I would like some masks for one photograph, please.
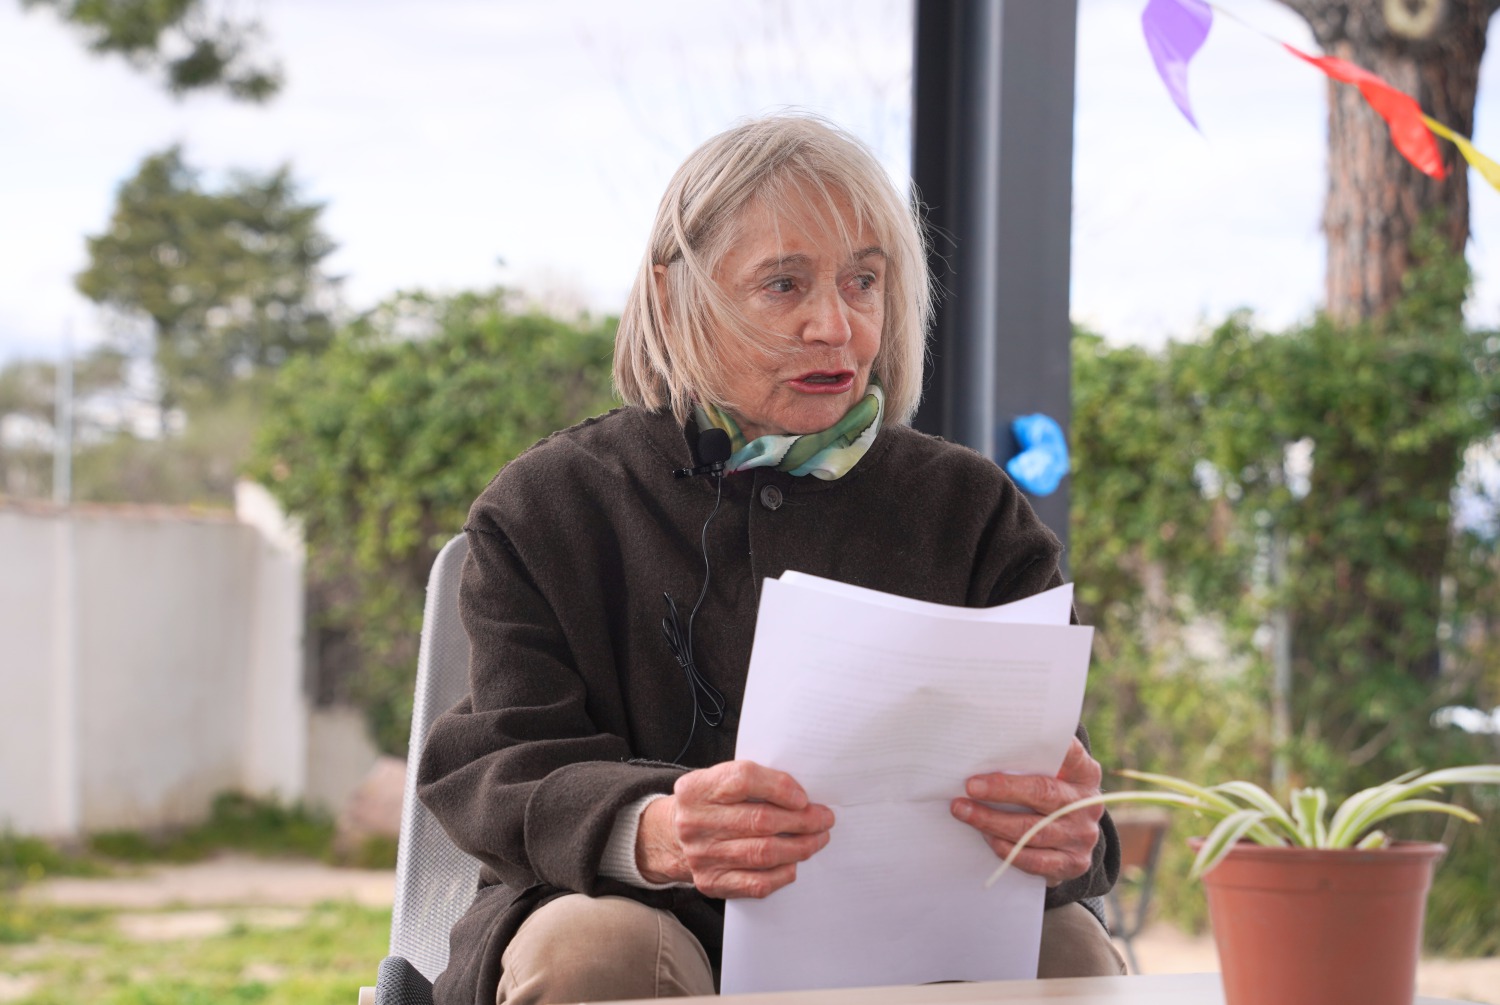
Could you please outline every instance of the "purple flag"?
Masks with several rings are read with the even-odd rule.
[[[1142,25],[1148,46],[1158,71],[1175,103],[1195,129],[1199,128],[1191,108],[1187,80],[1188,64],[1207,39],[1213,20],[1213,11],[1205,0],[1150,0],[1142,16]]]

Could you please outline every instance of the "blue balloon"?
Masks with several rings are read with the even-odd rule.
[[[1046,496],[1055,491],[1069,471],[1070,461],[1067,443],[1061,426],[1047,415],[1039,413],[1018,417],[1011,424],[1011,430],[1022,451],[1005,463],[1005,470],[1022,489],[1035,496]]]

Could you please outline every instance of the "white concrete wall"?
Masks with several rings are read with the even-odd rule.
[[[253,539],[236,523],[86,516],[75,517],[78,546],[78,702],[81,827],[86,831],[186,823],[198,818],[214,793],[235,787],[242,779],[243,727],[253,607]]]
[[[0,510],[0,829],[8,825],[23,833],[48,832],[65,813],[53,764],[54,645],[55,527],[18,512]]]
[[[302,798],[308,793],[310,711],[304,693],[304,546],[299,529],[286,520],[274,499],[261,485],[242,481],[236,491],[236,513],[241,524],[255,531],[251,609],[255,611],[247,655],[242,786],[249,792],[273,793],[286,800]]]
[[[64,835],[115,828],[146,828],[192,822],[206,815],[212,795],[230,788],[295,801],[307,791],[308,710],[302,687],[302,548],[296,536],[252,490],[246,499],[246,518],[135,508],[75,508],[69,515],[46,508],[0,508],[0,824],[25,833]]]
[[[352,707],[337,706],[315,709],[310,716],[308,734],[308,764],[306,800],[309,805],[337,812],[379,761],[380,753],[372,741],[363,714]]]

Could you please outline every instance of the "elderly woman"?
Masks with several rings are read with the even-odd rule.
[[[762,580],[792,569],[944,605],[992,606],[1057,586],[1059,545],[997,465],[970,450],[915,432],[906,425],[919,399],[930,298],[920,223],[868,150],[848,135],[813,117],[779,116],[748,122],[708,141],[679,169],[664,197],[616,339],[614,379],[626,406],[541,440],[500,472],[472,507],[459,606],[472,644],[470,696],[435,723],[420,764],[419,793],[458,844],[483,864],[476,901],[454,929],[449,969],[436,984],[439,1002],[539,1003],[713,993],[721,945],[723,898],[772,896],[839,833],[836,819],[785,772],[732,758]],[[1048,879],[1040,974],[1055,977],[1123,972],[1101,922],[1079,901],[1107,892],[1118,869],[1118,846],[1107,816],[1077,813],[1051,826],[1019,857],[1018,867]],[[1097,789],[1101,773],[1079,735],[1056,777],[993,775],[954,780],[953,815],[1002,856],[1038,815]],[[727,474],[678,477],[726,454]]]

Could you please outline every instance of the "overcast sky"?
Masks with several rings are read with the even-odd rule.
[[[93,59],[51,13],[0,0],[0,359],[54,354],[69,323],[82,344],[100,336],[98,313],[72,290],[71,277],[84,265],[84,236],[106,227],[115,189],[147,155],[179,142],[212,184],[234,169],[268,171],[289,162],[305,196],[327,203],[323,224],[340,249],[330,260],[351,308],[364,309],[398,288],[460,289],[502,282],[548,298],[617,311],[636,267],[657,201],[673,169],[694,146],[745,115],[791,105],[823,113],[866,139],[898,178],[908,171],[911,0],[758,2],[567,0],[266,0],[237,6],[260,16],[288,78],[283,94],[264,108],[204,95],[176,101],[117,59]],[[1138,26],[1145,0],[1080,0],[1076,109],[1073,316],[1114,339],[1153,342],[1190,335],[1239,306],[1253,306],[1265,325],[1277,328],[1309,315],[1321,298],[1323,248],[1318,226],[1324,182],[1325,78],[1253,32],[1220,19],[1190,78],[1202,136],[1181,118],[1155,75]],[[1474,177],[1471,261],[1480,277],[1473,316],[1479,323],[1500,324],[1500,195]],[[1314,45],[1301,21],[1271,0],[1220,0],[1256,27],[1302,47]],[[1485,64],[1474,142],[1500,159],[1500,55]]]

